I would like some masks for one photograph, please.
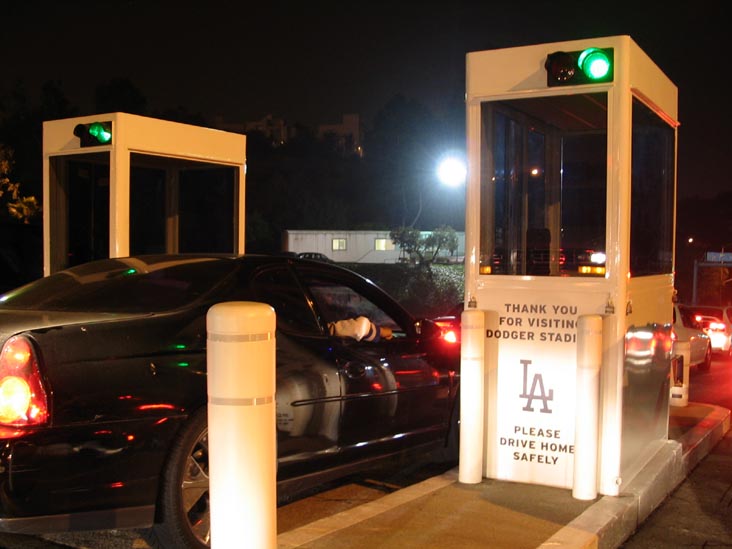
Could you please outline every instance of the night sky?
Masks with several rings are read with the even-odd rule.
[[[265,2],[253,7],[241,1],[70,0],[66,1],[4,0],[0,3],[1,52],[0,95],[22,82],[32,99],[45,81],[57,81],[72,104],[84,114],[91,113],[95,87],[113,78],[126,77],[147,96],[149,111],[184,107],[187,111],[234,122],[257,120],[268,114],[314,127],[322,123],[339,123],[343,113],[360,113],[365,124],[397,93],[423,103],[438,116],[445,116],[463,102],[466,52],[556,41],[624,34],[630,35],[679,88],[679,196],[711,197],[731,188],[729,170],[723,168],[731,153],[732,108],[723,85],[728,64],[726,46],[731,7],[720,1],[682,2],[677,8],[668,2],[472,2],[454,0],[450,2]]]

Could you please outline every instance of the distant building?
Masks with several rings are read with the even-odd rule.
[[[278,146],[284,144],[295,137],[297,133],[296,127],[284,119],[268,114],[258,121],[234,122],[225,120],[220,116],[214,118],[214,127],[221,130],[237,133],[246,134],[252,132],[259,132],[271,141],[271,145]],[[317,139],[324,139],[330,136],[334,136],[336,149],[344,154],[356,154],[363,157],[362,142],[362,131],[359,114],[344,114],[340,123],[336,124],[320,124],[317,129]]]
[[[336,139],[336,146],[341,153],[348,154],[356,154],[363,157],[362,140],[362,130],[360,122],[360,118],[358,114],[346,114],[342,116],[342,122],[339,124],[326,124],[318,126],[318,138],[322,139],[329,135],[333,135]]]
[[[272,144],[277,146],[285,143],[295,136],[295,128],[290,126],[287,121],[281,118],[276,118],[269,114],[258,121],[250,122],[245,122],[245,132],[257,131],[263,134],[271,140]]]
[[[285,119],[273,117],[270,113],[258,121],[240,122],[232,122],[224,121],[222,117],[217,117],[214,122],[214,126],[218,129],[232,132],[245,134],[251,132],[259,132],[269,139],[272,144],[276,146],[282,145],[291,139],[296,135],[296,130]]]
[[[321,253],[336,262],[359,263],[394,263],[409,260],[394,243],[389,236],[389,230],[377,231],[351,231],[285,230],[283,234],[283,251],[298,253],[307,252]],[[457,262],[463,260],[465,245],[465,232],[458,232],[458,248],[453,256],[448,250],[441,250],[437,257],[444,262]],[[430,230],[422,233],[429,234]]]

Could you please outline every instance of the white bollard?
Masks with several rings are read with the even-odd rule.
[[[597,498],[597,485],[599,420],[600,371],[602,363],[602,345],[603,321],[601,315],[583,315],[578,318],[577,349],[576,404],[575,415],[576,419],[575,432],[573,489],[572,494],[575,499],[590,500]]]
[[[275,336],[276,320],[274,310],[267,304],[251,302],[230,302],[213,305],[206,314],[208,335],[207,360],[210,518],[211,522],[211,547],[216,549],[249,547],[255,549],[274,549],[277,543],[276,518],[277,501],[276,492]]]
[[[458,478],[459,482],[470,484],[480,483],[483,477],[484,425],[485,345],[485,314],[483,310],[465,309],[461,317],[461,360],[460,383],[460,436]]]
[[[683,355],[677,355],[672,358],[671,365],[671,380],[670,399],[669,404],[673,407],[684,407],[688,405],[689,399],[689,381],[690,365],[684,359]]]

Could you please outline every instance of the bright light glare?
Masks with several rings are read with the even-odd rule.
[[[457,158],[453,157],[449,157],[441,161],[438,167],[437,174],[438,177],[441,182],[446,185],[455,187],[464,184],[467,176],[467,170],[464,162]]]
[[[602,252],[595,252],[591,254],[590,259],[591,262],[597,264],[604,264],[606,261],[606,255]]]

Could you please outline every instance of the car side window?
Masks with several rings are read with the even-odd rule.
[[[310,279],[307,284],[319,311],[326,323],[363,316],[367,318],[376,325],[390,328],[396,336],[403,330],[394,319],[373,302],[350,287],[326,280]]]
[[[294,333],[306,335],[322,335],[322,331],[316,319],[313,311],[296,279],[287,268],[269,269],[257,274],[252,281],[252,285],[256,298],[272,306],[276,312],[277,328],[289,333]]]

